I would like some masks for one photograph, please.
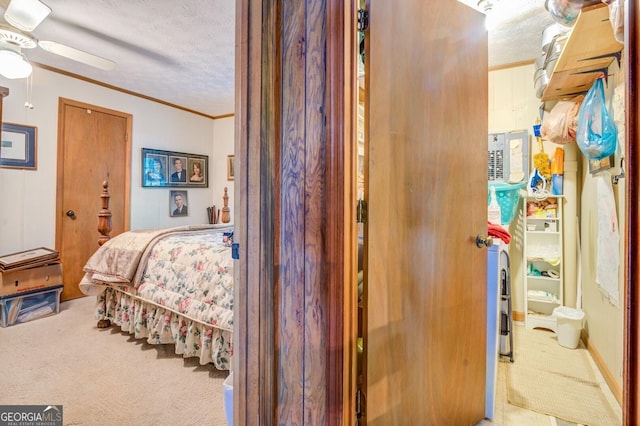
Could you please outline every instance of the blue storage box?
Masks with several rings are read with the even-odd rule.
[[[59,300],[63,285],[56,286],[30,291],[12,295],[0,296],[0,308],[1,326],[6,327],[26,322],[55,314],[59,312]]]

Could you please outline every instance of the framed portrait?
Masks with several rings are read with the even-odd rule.
[[[188,216],[188,194],[186,190],[170,190],[169,193],[169,204],[170,208],[169,211],[170,217],[179,217]]]
[[[612,155],[601,160],[589,160],[589,174],[595,174],[608,169],[613,168],[615,159],[615,154]]]
[[[208,156],[204,155],[186,153],[145,148],[142,148],[142,163],[141,167],[142,175],[142,187],[208,187]]]
[[[7,168],[28,169],[37,170],[37,127],[10,123],[2,123],[0,150],[0,167]]]
[[[235,156],[233,155],[228,155],[227,158],[227,180],[229,181],[233,181],[234,179],[234,162]]]

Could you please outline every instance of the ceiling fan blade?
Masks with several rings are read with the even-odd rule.
[[[38,0],[14,0],[9,3],[4,14],[4,17],[8,23],[17,28],[24,31],[31,32],[51,13],[51,9],[49,7]]]
[[[57,42],[40,40],[38,44],[40,47],[49,52],[86,64],[106,71],[111,70],[116,66],[115,62],[98,56]]]

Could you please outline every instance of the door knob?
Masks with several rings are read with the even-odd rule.
[[[478,235],[475,242],[477,247],[480,248],[487,247],[491,247],[493,244],[493,237],[489,236]]]
[[[67,210],[66,213],[67,216],[73,219],[75,219],[76,215],[75,217],[75,212],[72,210]]]

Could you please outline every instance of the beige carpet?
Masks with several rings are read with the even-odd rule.
[[[621,423],[601,389],[589,360],[587,351],[581,345],[576,349],[569,349],[558,345],[555,333],[542,330],[529,330],[524,327],[514,327],[515,362],[507,366],[507,388],[508,400],[511,404],[579,424],[598,426],[617,426]]]
[[[117,328],[97,330],[93,312],[94,296],[62,303],[60,314],[0,330],[0,405],[17,404],[24,405],[63,404],[64,425],[205,425],[226,426],[223,398],[223,382],[229,372],[216,370],[212,365],[200,366],[196,358],[185,359],[174,354],[172,345],[150,345],[134,339]]]

